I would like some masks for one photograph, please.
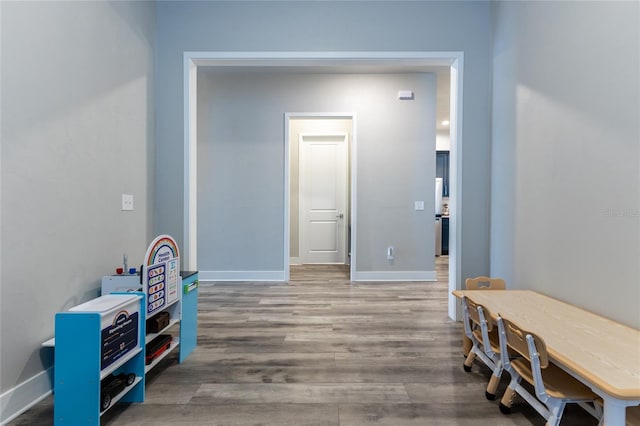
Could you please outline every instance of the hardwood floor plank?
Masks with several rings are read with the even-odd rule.
[[[298,403],[333,404],[341,402],[379,403],[386,402],[409,402],[409,397],[402,383],[383,384],[337,383],[320,383],[312,384],[300,383],[278,384],[203,384],[198,390],[192,399],[190,404],[200,404],[233,403],[237,404],[254,403]]]
[[[283,404],[279,403],[263,404],[244,404],[240,407],[234,404],[198,405],[177,406],[145,404],[120,405],[115,413],[110,413],[109,418],[105,419],[105,424],[136,426],[231,426],[339,426],[338,406],[334,404]]]
[[[452,403],[442,404],[350,404],[339,404],[340,426],[367,426],[372,425],[383,426],[475,426],[489,424],[493,426],[511,426],[515,425],[530,426],[534,424],[524,417],[515,419],[509,417],[497,418],[495,412],[497,407],[481,402],[470,401],[463,404]]]

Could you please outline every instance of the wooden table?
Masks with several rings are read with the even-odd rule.
[[[545,340],[550,358],[557,365],[587,385],[604,400],[604,424],[608,426],[621,426],[625,424],[626,406],[640,405],[640,331],[587,311],[536,292],[523,290],[457,290],[452,293],[459,298],[463,295],[475,302],[486,306],[494,317],[498,314],[517,323],[525,329],[540,335]]]

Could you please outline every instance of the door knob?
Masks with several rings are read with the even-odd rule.
[[[336,215],[337,218],[344,218],[344,214],[341,213],[341,214]]]

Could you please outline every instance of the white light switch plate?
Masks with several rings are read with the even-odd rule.
[[[133,195],[129,194],[122,194],[122,211],[130,211],[134,210],[134,200]]]
[[[424,201],[415,201],[415,210],[418,211],[424,210]]]
[[[403,100],[413,100],[414,98],[414,92],[410,90],[399,90],[398,93],[398,99]]]

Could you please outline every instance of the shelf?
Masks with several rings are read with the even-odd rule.
[[[142,351],[142,347],[137,347],[137,348],[129,352],[121,359],[112,364],[105,369],[101,371],[100,376],[100,381],[116,370]]]
[[[169,355],[173,350],[179,346],[180,342],[180,338],[178,337],[173,337],[170,348],[163,353],[150,364],[149,365],[145,365],[145,374],[149,372],[152,369],[161,361]]]
[[[157,333],[150,333],[146,335],[145,343],[149,343],[151,341],[156,337],[169,329],[180,322],[180,320],[176,318],[171,320],[170,321],[168,325]]]
[[[187,278],[181,279],[179,275],[179,260],[177,244],[170,236],[161,235],[152,242],[147,251],[141,276],[112,276],[102,278],[102,296],[71,308],[68,312],[57,312],[55,319],[55,337],[42,343],[43,347],[54,347],[55,370],[54,381],[54,426],[74,426],[78,425],[99,426],[101,416],[118,402],[144,402],[146,374],[178,348],[178,359],[181,363],[197,345],[197,271],[190,272]],[[122,373],[136,375],[134,382],[111,399],[110,404],[105,410],[101,410],[101,383],[109,374]],[[153,345],[161,351],[163,347],[168,348],[146,366],[146,345],[158,336],[167,333],[174,334],[170,343],[162,339],[163,345]],[[165,310],[169,315],[169,324],[157,333],[146,334],[146,320]],[[114,392],[122,387],[122,383],[113,383],[111,388]],[[170,296],[159,292],[163,289],[171,294],[172,302],[165,304]],[[153,280],[153,291],[149,292],[149,280]],[[149,308],[155,310],[148,315]]]
[[[110,409],[119,401],[131,390],[140,382],[142,381],[142,377],[136,376],[136,378],[133,383],[132,385],[127,386],[124,390],[114,397],[112,399],[110,404],[108,408],[103,411],[100,411],[100,417]]]
[[[169,304],[165,305],[161,310],[156,311],[151,314],[146,316],[146,319],[149,319],[153,317],[159,313],[163,311],[166,311],[172,308],[182,300],[179,298]]]
[[[113,294],[104,296],[73,308],[67,312],[57,312],[55,317],[54,366],[54,426],[74,426],[78,425],[99,426],[101,413],[101,382],[111,374],[122,371],[136,376],[134,383],[112,398],[110,408],[118,401],[137,402],[144,402],[144,325],[141,320],[145,309],[143,293],[127,295]]]

